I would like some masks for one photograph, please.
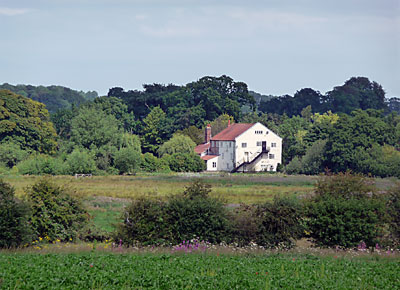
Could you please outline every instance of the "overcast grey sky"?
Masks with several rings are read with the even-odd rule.
[[[231,76],[234,80],[247,82],[249,89],[262,93],[276,95],[291,94],[304,87],[311,87],[324,93],[353,76],[364,76],[381,84],[389,96],[400,96],[400,0],[337,0],[333,1],[309,0],[250,0],[244,1],[230,0],[46,0],[0,0],[0,83],[46,85],[62,85],[81,90],[96,90],[102,95],[107,93],[109,88],[119,86],[128,89],[141,89],[144,83],[166,83],[185,84],[206,75],[219,76],[223,74]]]

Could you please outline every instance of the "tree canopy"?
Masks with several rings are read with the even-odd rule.
[[[87,101],[91,101],[97,97],[97,92],[93,91],[86,92],[80,91],[76,91],[66,87],[58,86],[46,86],[18,85],[14,86],[7,83],[2,84],[4,85],[0,85],[0,89],[6,89],[23,96],[31,99],[45,104],[48,111],[50,112],[54,112],[60,109],[69,108],[73,105],[79,105]]]
[[[7,90],[0,90],[0,143],[11,141],[17,144],[23,149],[31,149],[43,153],[54,153],[57,145],[56,138],[56,132],[50,119],[49,114],[44,104],[37,102],[25,97],[13,93]]]

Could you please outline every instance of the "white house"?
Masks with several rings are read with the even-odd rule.
[[[276,171],[278,165],[282,160],[282,138],[260,123],[237,123],[229,126],[215,136],[211,137],[211,126],[207,127],[205,133],[205,143],[199,145],[195,148],[195,152],[207,163],[207,171],[251,172],[266,171]]]

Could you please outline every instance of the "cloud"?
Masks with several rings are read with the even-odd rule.
[[[252,10],[236,9],[232,9],[229,13],[230,17],[237,20],[244,24],[263,27],[269,27],[279,25],[291,27],[302,27],[312,25],[320,24],[326,22],[328,18],[322,17],[317,17],[298,13],[284,12],[264,10],[258,11]]]
[[[0,7],[0,15],[11,16],[13,16],[25,14],[29,12],[29,10],[27,9],[18,9],[14,8]]]
[[[181,37],[194,37],[199,36],[203,34],[203,32],[201,28],[193,27],[185,27],[174,25],[167,25],[169,26],[158,27],[142,26],[141,28],[141,32],[147,35],[160,38]]]

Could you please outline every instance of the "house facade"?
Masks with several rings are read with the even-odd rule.
[[[237,123],[229,126],[215,136],[211,136],[211,127],[207,127],[205,133],[205,143],[199,145],[195,148],[195,152],[207,163],[207,171],[251,172],[266,171],[276,171],[277,167],[282,161],[282,138],[260,123]]]

